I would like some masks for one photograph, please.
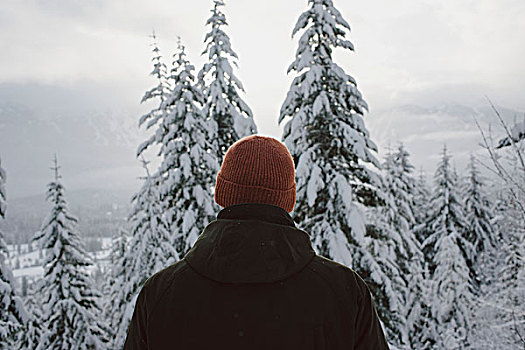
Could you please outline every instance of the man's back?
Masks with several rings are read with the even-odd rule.
[[[349,268],[316,255],[312,249],[308,234],[296,228],[289,214],[281,208],[273,205],[251,203],[230,206],[219,213],[217,220],[209,224],[185,258],[155,275],[147,281],[139,296],[126,342],[125,349],[300,349],[388,349],[368,288],[362,279]]]

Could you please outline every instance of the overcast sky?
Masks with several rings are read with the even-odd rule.
[[[3,0],[0,10],[0,85],[4,88],[0,99],[25,100],[39,108],[77,108],[141,110],[138,103],[144,91],[155,83],[148,75],[151,69],[150,34],[153,29],[157,32],[162,51],[169,61],[176,45],[176,36],[181,35],[191,59],[198,69],[204,59],[200,56],[212,1],[152,0]],[[523,88],[525,84],[525,0],[372,0],[362,1],[334,0],[335,5],[352,27],[350,38],[356,49],[355,53],[336,52],[335,59],[347,72],[355,77],[372,113],[402,104],[432,105],[445,103],[480,104],[486,94],[499,104],[518,109],[524,109]],[[291,31],[300,13],[307,8],[307,0],[227,0],[225,10],[229,25],[226,30],[239,57],[238,75],[245,86],[246,99],[252,108],[261,133],[281,137],[277,122],[278,113],[291,80],[285,71],[294,58],[298,38],[291,39]],[[40,87],[52,92],[42,98]]]

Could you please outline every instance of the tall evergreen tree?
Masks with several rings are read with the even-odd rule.
[[[132,197],[132,210],[128,218],[128,223],[131,228],[129,240],[123,228],[119,231],[119,235],[112,241],[112,259],[107,290],[109,296],[108,305],[112,311],[108,318],[112,335],[111,340],[111,348],[122,348],[124,343],[137,295],[144,282],[154,273],[178,260],[177,252],[173,249],[172,237],[165,213],[167,208],[161,197],[161,177],[156,173],[151,175],[147,167],[147,162],[142,159],[142,164],[146,172],[141,189]],[[153,69],[150,75],[154,77],[157,83],[154,87],[146,91],[140,103],[155,101],[155,107],[139,119],[139,127],[146,123],[146,129],[154,128],[153,134],[137,148],[137,157],[142,156],[145,151],[153,145],[161,146],[157,156],[163,156],[165,149],[161,142],[167,137],[175,138],[173,129],[166,120],[168,113],[167,99],[173,88],[170,75],[162,57],[155,33],[152,34]]]
[[[465,349],[470,343],[471,336],[469,335],[472,325],[471,316],[474,303],[474,296],[468,267],[463,257],[458,242],[460,233],[453,231],[447,233],[438,238],[435,248],[436,251],[434,260],[436,266],[432,278],[432,295],[434,299],[432,306],[433,315],[437,322],[437,327],[439,336],[437,340],[437,348],[448,349]]]
[[[422,244],[429,235],[429,228],[427,224],[430,208],[429,199],[431,195],[426,179],[426,175],[422,167],[421,167],[416,181],[413,212],[416,225],[413,227],[413,231],[422,252],[421,263],[423,270],[422,276],[417,275],[411,275],[412,279],[409,283],[413,292],[412,296],[415,300],[414,307],[407,316],[409,323],[412,327],[409,331],[409,337],[412,348],[426,350],[434,349],[437,337],[436,323],[432,314],[431,299],[431,277],[429,269],[428,257],[424,254]],[[420,310],[416,310],[418,306],[422,306]],[[421,276],[423,280],[418,280]]]
[[[159,168],[158,173],[161,196],[166,209],[166,217],[170,225],[170,229],[174,238],[174,247],[181,258],[189,250],[206,225],[214,219],[219,208],[215,203],[212,196],[212,187],[219,168],[218,160],[213,152],[213,141],[217,131],[217,125],[214,120],[205,117],[202,111],[203,96],[200,90],[196,85],[193,73],[194,67],[187,59],[184,46],[179,43],[179,49],[176,55],[171,77],[174,87],[167,99],[167,113],[163,121],[163,125],[167,132],[160,142],[161,146],[162,162]]]
[[[412,175],[414,167],[410,164],[408,152],[401,143],[396,151],[387,153],[383,166],[383,191],[385,199],[385,205],[373,210],[374,216],[379,228],[394,240],[388,243],[394,248],[394,254],[382,254],[382,256],[394,255],[395,259],[394,263],[398,270],[391,275],[391,279],[398,294],[397,314],[394,319],[395,342],[398,347],[407,346],[411,348],[422,348],[419,339],[422,327],[423,307],[421,300],[424,293],[423,256],[419,243],[414,234],[414,228],[416,224],[414,211],[415,205],[416,181]]]
[[[387,154],[383,166],[383,191],[387,205],[380,207],[380,213],[381,219],[387,222],[392,232],[390,236],[395,239],[397,252],[396,255],[400,267],[405,276],[410,270],[410,260],[420,255],[420,248],[414,235],[412,229],[416,224],[414,211],[415,203],[416,182],[412,175],[414,169],[409,160],[409,153],[401,143],[395,152]]]
[[[294,62],[290,66],[287,72],[297,72],[280,112],[279,123],[290,117],[284,127],[283,140],[294,158],[296,166],[297,188],[297,201],[293,215],[296,222],[311,235],[314,247],[318,253],[353,268],[366,280],[376,298],[380,317],[385,324],[391,340],[394,327],[393,312],[399,294],[393,289],[389,269],[396,269],[388,265],[396,258],[382,256],[385,247],[392,241],[391,237],[366,231],[362,205],[374,206],[380,202],[379,177],[372,169],[381,166],[373,153],[378,149],[370,138],[362,118],[367,106],[356,86],[356,81],[332,60],[332,50],[338,48],[353,50],[353,44],[345,38],[350,27],[330,0],[309,0],[310,8],[300,15],[292,36],[303,30]]]
[[[119,298],[119,315],[120,324],[115,337],[115,347],[121,347],[124,342],[130,320],[132,315],[134,302],[141,287],[149,276],[182,257],[191,247],[204,227],[214,218],[218,208],[214,203],[211,192],[214,177],[219,168],[212,142],[217,131],[216,122],[206,118],[202,112],[202,107],[204,100],[202,93],[195,83],[194,68],[187,59],[184,46],[179,41],[178,52],[174,56],[173,66],[168,79],[171,83],[169,92],[163,98],[157,131],[153,143],[160,145],[159,155],[162,159],[159,169],[152,175],[147,175],[143,187],[133,198],[133,210],[129,220],[132,227],[129,245],[121,263],[126,275],[123,280]]]
[[[358,247],[364,236],[364,222],[357,203],[371,204],[377,201],[375,186],[379,185],[379,177],[365,166],[363,162],[380,167],[379,163],[373,154],[377,147],[370,139],[364,124],[362,116],[367,106],[356,86],[355,80],[344,72],[332,59],[332,49],[339,47],[352,50],[354,46],[344,38],[349,26],[329,0],[310,0],[311,7],[299,17],[293,35],[305,28],[300,40],[295,60],[287,71],[296,71],[298,76],[294,79],[281,109],[279,123],[283,122],[286,117],[292,117],[284,126],[283,139],[295,160],[298,186],[297,201],[294,213],[299,222],[308,226],[313,235],[316,248],[324,254],[352,266],[352,255],[347,241]],[[326,222],[325,217],[335,221],[327,230],[313,229]]]
[[[409,296],[405,302],[406,310],[405,314],[408,330],[410,349],[433,349],[435,343],[434,334],[434,320],[429,302],[429,295],[431,295],[431,286],[428,268],[422,249],[422,241],[428,236],[425,223],[428,215],[430,192],[427,185],[425,174],[422,167],[412,186],[413,202],[410,207],[413,215],[411,230],[419,252],[411,257],[408,267],[409,268],[407,285],[409,292]]]
[[[463,349],[469,345],[469,332],[472,326],[471,316],[474,298],[471,276],[467,260],[468,252],[472,251],[472,245],[463,236],[466,225],[461,202],[457,177],[450,164],[450,158],[444,146],[441,160],[434,175],[435,184],[430,204],[430,211],[426,230],[430,233],[423,243],[423,248],[428,259],[429,263],[431,290],[431,297],[426,301],[431,305],[432,315],[435,321],[435,325],[427,325],[432,328],[424,331],[429,336],[428,343],[435,341],[435,348],[452,349]]]
[[[104,311],[104,317],[108,323],[108,327],[111,333],[110,342],[113,348],[120,348],[123,344],[122,335],[118,335],[124,312],[128,306],[129,301],[126,297],[125,279],[130,277],[126,270],[129,266],[125,261],[129,238],[127,233],[124,228],[119,228],[116,234],[112,237],[109,267],[108,272],[107,281],[104,287],[104,293],[106,297]]]
[[[37,283],[33,283],[25,299],[25,306],[28,313],[28,319],[25,326],[18,345],[18,348],[22,350],[33,350],[37,348],[39,343],[42,332],[42,312],[41,297],[39,294],[40,279]]]
[[[429,210],[429,199],[431,195],[426,179],[426,174],[421,166],[416,182],[414,201],[414,205],[413,209],[414,217],[416,224],[414,231],[416,237],[421,244],[429,234],[425,231],[426,227],[427,218]]]
[[[125,243],[126,238],[122,237],[113,245],[115,265],[111,274],[114,279],[110,293],[110,297],[115,299],[113,313],[109,321],[115,332],[112,342],[112,348],[119,349],[123,347],[129,324],[131,319],[136,298],[142,286],[150,276],[178,260],[178,255],[173,246],[172,236],[164,215],[164,209],[160,196],[158,178],[150,174],[147,168],[147,162],[143,160],[143,165],[146,171],[143,185],[138,193],[132,197],[132,210],[128,220],[131,229],[129,243]]]
[[[226,18],[220,7],[224,6],[224,1],[214,0],[214,6],[211,17],[205,23],[211,27],[204,40],[206,47],[202,54],[207,56],[207,60],[198,75],[199,84],[202,86],[204,94],[204,105],[203,112],[205,116],[215,121],[217,125],[217,133],[215,137],[217,141],[217,157],[221,160],[230,146],[240,138],[256,133],[257,129],[253,119],[252,111],[239,95],[239,91],[245,92],[240,81],[233,72],[232,64],[237,67],[237,54],[232,50],[229,36],[224,32],[223,27],[227,26]]]
[[[0,230],[0,349],[9,349],[14,347],[18,339],[18,335],[22,331],[27,320],[27,314],[21,300],[15,291],[12,271],[6,263],[8,256],[8,251],[3,234]],[[5,189],[6,173],[2,167],[0,161],[0,219],[4,219],[6,210],[6,193]]]
[[[425,230],[428,234],[425,238],[423,244],[423,249],[428,262],[435,262],[435,247],[438,240],[445,233],[454,231],[459,235],[458,240],[465,262],[472,253],[473,249],[473,245],[465,239],[463,233],[467,226],[463,210],[461,194],[457,176],[450,163],[451,158],[447,151],[444,145],[441,159],[434,175],[434,186],[430,201]],[[432,275],[436,265],[430,263],[430,272]]]
[[[155,33],[153,32],[151,36],[153,40],[152,46],[153,58],[153,69],[150,75],[156,78],[157,85],[147,91],[142,98],[141,103],[145,103],[152,100],[155,100],[157,104],[154,108],[139,119],[139,127],[146,123],[146,128],[147,130],[157,125],[155,132],[147,140],[140,144],[137,150],[137,157],[141,156],[145,150],[155,143],[165,130],[162,126],[161,120],[164,115],[165,100],[171,89],[167,68],[162,59],[162,57]]]
[[[468,178],[463,192],[464,198],[463,202],[466,222],[467,226],[464,234],[466,238],[473,246],[473,255],[468,257],[477,283],[479,286],[481,276],[483,272],[481,266],[481,256],[495,247],[496,231],[492,223],[493,216],[492,209],[486,194],[484,192],[484,182],[482,177],[477,168],[475,156],[471,155],[470,161],[468,167]]]
[[[435,349],[436,340],[438,335],[437,330],[437,326],[433,314],[432,301],[432,283],[428,269],[428,264],[424,263],[424,258],[421,258],[421,261],[416,263],[422,267],[416,266],[415,273],[410,274],[408,285],[410,292],[407,302],[406,315],[407,319],[410,349],[414,349],[431,350]]]
[[[70,214],[65,197],[57,160],[55,156],[53,169],[55,178],[48,186],[47,198],[52,205],[51,213],[44,221],[41,229],[34,238],[46,252],[44,264],[44,275],[40,293],[43,297],[42,332],[37,349],[53,350],[57,349],[105,349],[107,341],[107,328],[97,317],[102,313],[99,304],[100,295],[92,286],[92,281],[86,268],[92,265],[81,243],[77,230],[77,219]]]

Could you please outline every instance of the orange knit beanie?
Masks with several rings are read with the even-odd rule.
[[[274,138],[255,135],[251,135],[237,141],[228,149],[217,177],[214,197],[217,204],[223,207],[244,203],[265,203],[281,207],[288,212],[292,211],[295,205],[296,197],[295,168],[293,159],[285,145]]]

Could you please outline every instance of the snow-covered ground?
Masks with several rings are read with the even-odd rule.
[[[20,286],[24,277],[31,281],[37,280],[42,277],[44,272],[43,267],[43,262],[45,255],[43,251],[39,249],[35,243],[30,244],[8,245],[9,256],[8,263],[12,270],[16,283]],[[88,254],[95,264],[88,269],[93,272],[96,270],[104,270],[108,265],[110,256],[111,238],[95,238],[89,237],[86,239],[95,239],[99,241],[101,249],[93,252],[88,252]]]
[[[43,266],[29,266],[31,267],[26,267],[14,270],[13,269],[13,274],[15,278],[19,278],[26,277],[31,278],[29,279],[35,278],[37,279],[42,277],[43,275],[44,269],[43,271]]]

